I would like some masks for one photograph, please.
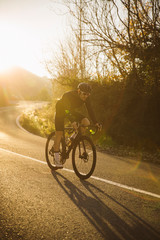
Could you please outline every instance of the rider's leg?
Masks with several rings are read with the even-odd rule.
[[[64,112],[63,107],[61,101],[58,101],[56,105],[56,109],[55,122],[55,126],[56,132],[55,132],[54,149],[54,157],[55,165],[59,167],[63,166],[62,165],[61,161],[60,160],[60,153],[59,155],[60,149],[60,145],[61,139],[63,135],[64,123]]]
[[[81,131],[82,135],[85,134],[86,128],[87,127],[90,125],[90,122],[88,118],[84,118],[81,120],[81,124],[85,127],[81,127]]]
[[[55,134],[54,147],[54,152],[59,152],[60,148],[60,142],[63,135],[63,131],[56,131]]]
[[[63,131],[56,131],[55,133],[54,148],[54,162],[55,166],[59,167],[63,167],[63,166],[60,160],[60,144],[63,133]]]
[[[63,133],[63,131],[56,131],[55,133],[54,148],[54,162],[55,166],[59,167],[63,167],[63,166],[60,160],[60,143]]]

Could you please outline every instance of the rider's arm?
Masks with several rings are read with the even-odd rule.
[[[86,106],[90,117],[93,122],[99,131],[103,130],[102,129],[102,125],[101,124],[97,122],[93,109],[89,98],[88,98],[86,102]]]
[[[90,100],[90,98],[88,97],[85,103],[86,103],[86,107],[89,115],[94,124],[97,124],[97,122],[92,106]]]

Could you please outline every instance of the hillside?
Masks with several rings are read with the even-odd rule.
[[[0,105],[2,105],[3,100],[5,104],[8,99],[12,99],[23,100],[21,99],[30,100],[35,99],[38,94],[45,88],[46,89],[50,92],[51,86],[49,79],[45,77],[42,78],[22,68],[18,67],[15,67],[11,69],[10,70],[0,74]]]

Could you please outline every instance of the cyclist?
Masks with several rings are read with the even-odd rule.
[[[77,90],[66,92],[62,97],[57,103],[56,105],[55,124],[56,133],[55,131],[54,152],[54,165],[57,167],[63,167],[63,166],[60,160],[59,147],[60,149],[60,142],[63,135],[64,127],[64,119],[67,118],[70,120],[74,129],[77,130],[78,126],[77,123],[83,124],[84,128],[81,128],[82,134],[85,130],[85,126],[86,127],[90,125],[90,123],[89,119],[82,114],[78,112],[78,108],[80,108],[84,103],[86,107],[88,112],[89,116],[95,125],[100,128],[101,126],[97,121],[94,112],[93,112],[90,100],[91,88],[89,84],[84,82],[83,82],[78,85]]]

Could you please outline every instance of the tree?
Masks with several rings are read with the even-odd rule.
[[[160,4],[158,0],[137,0],[133,1],[127,0],[93,0],[91,1],[83,0],[83,11],[81,11],[80,4],[81,0],[69,0],[68,7],[71,14],[76,18],[83,23],[83,33],[86,37],[82,40],[90,46],[94,47],[94,53],[92,47],[92,56],[96,55],[100,62],[99,64],[104,65],[104,60],[106,63],[106,71],[112,72],[112,70],[116,71],[120,79],[126,79],[131,72],[135,73],[136,80],[143,88],[146,83],[157,85],[159,76],[159,62],[160,56],[159,56],[160,42]],[[76,14],[75,8],[76,9],[80,8],[81,15]]]
[[[85,62],[84,69],[90,73],[90,79],[92,79],[91,72],[95,72],[98,80],[102,80],[102,87],[110,79],[115,85],[121,88],[120,91],[116,91],[116,99],[121,99],[114,115],[114,120],[110,129],[110,134],[119,140],[123,139],[122,143],[129,143],[129,140],[136,144],[139,138],[142,143],[145,138],[150,139],[150,135],[159,145],[160,141],[159,137],[160,111],[160,20],[160,2],[157,0],[92,0],[66,0],[65,3],[70,13],[75,20],[73,21],[78,24],[72,26],[73,31],[78,40],[81,40],[81,53],[86,55],[84,58],[79,57],[79,48],[74,37],[71,49],[75,51],[75,46],[77,46],[77,54],[75,59],[79,61],[75,68],[71,68],[67,65],[67,77],[71,69],[76,69],[77,76],[81,78],[82,69],[79,59],[86,59],[81,63]],[[105,91],[100,101],[97,97],[96,102],[98,107],[102,105],[106,108],[106,96],[107,92]],[[65,76],[66,82],[61,78],[56,78],[67,84],[68,80]],[[107,123],[103,122],[107,130]],[[67,55],[63,53],[63,59]],[[86,50],[82,53],[83,48]]]
[[[79,16],[79,17],[71,23],[70,28],[71,28],[70,37],[66,37],[66,42],[60,43],[58,52],[56,53],[54,52],[52,57],[49,60],[45,61],[46,67],[52,78],[54,83],[55,81],[65,87],[67,86],[72,88],[76,86],[79,82],[83,81],[87,81],[90,77],[89,72],[90,65],[86,64],[87,60],[87,48],[83,40],[84,37],[83,32],[83,23],[81,18],[82,16],[83,6],[83,2],[84,1],[80,0],[79,5],[73,10],[75,10],[75,14]],[[65,3],[68,8],[69,1],[63,1],[61,2],[66,2]]]

